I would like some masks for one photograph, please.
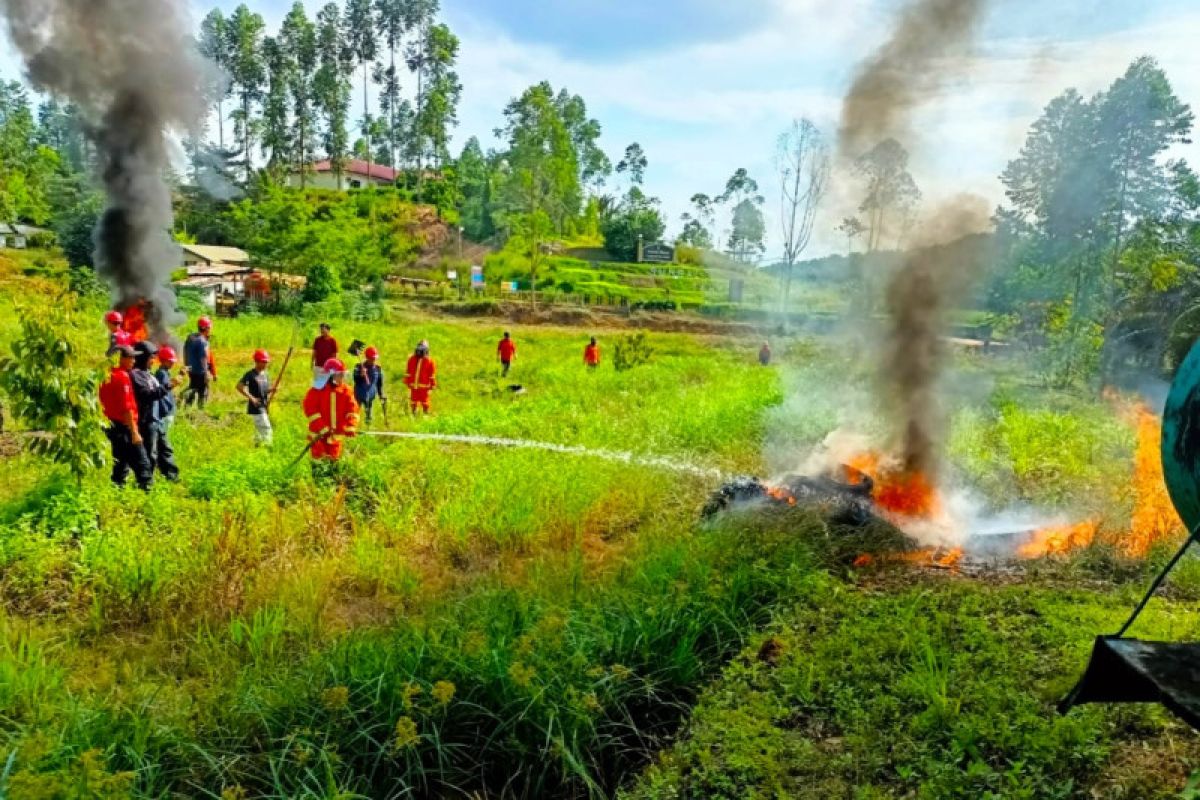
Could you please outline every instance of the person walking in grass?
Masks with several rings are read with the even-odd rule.
[[[376,347],[368,346],[364,352],[365,361],[357,365],[353,373],[354,391],[355,397],[359,405],[365,412],[365,423],[371,424],[373,416],[373,406],[377,397],[385,409],[385,423],[387,400],[384,390],[384,374],[378,363],[379,353]]]
[[[759,364],[765,367],[770,365],[772,357],[772,351],[769,342],[764,341],[758,355]]]
[[[100,386],[99,397],[103,412],[108,422],[105,432],[111,446],[112,466],[111,480],[118,487],[124,486],[130,472],[134,472],[139,488],[147,491],[153,483],[153,468],[147,456],[138,426],[138,408],[131,375],[136,355],[132,347],[119,344],[114,350],[118,357],[118,364],[112,368],[109,378]]]
[[[269,415],[269,405],[275,391],[271,388],[267,371],[271,360],[268,351],[259,348],[253,355],[254,366],[241,379],[235,388],[247,401],[247,414],[251,416],[255,427],[255,444],[259,446],[271,446],[273,439],[273,430]]]
[[[510,332],[505,331],[498,345],[497,350],[498,357],[502,367],[502,377],[507,377],[511,368],[512,363],[515,359],[517,350],[515,342],[511,338]]]
[[[319,378],[326,363],[330,360],[338,357],[339,345],[331,333],[331,327],[329,323],[322,322],[319,327],[320,332],[312,344],[312,364],[315,378]]]
[[[206,405],[211,383],[218,379],[210,341],[212,323],[208,317],[202,317],[198,320],[197,331],[187,337],[184,347],[184,360],[189,379],[189,385],[184,394],[184,405],[189,408],[194,402],[201,410]]]
[[[436,376],[436,364],[430,356],[430,348],[427,340],[422,340],[418,345],[414,353],[408,360],[404,382],[410,389],[410,411],[415,416],[419,408],[427,415],[431,412],[430,392],[437,387]]]
[[[589,344],[585,347],[584,356],[584,362],[589,370],[594,370],[599,366],[601,359],[600,349],[596,337],[591,337]]]

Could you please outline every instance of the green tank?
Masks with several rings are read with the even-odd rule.
[[[1195,531],[1200,524],[1200,343],[1193,346],[1177,373],[1168,396],[1163,415],[1161,454],[1165,481],[1174,506],[1188,530]]]

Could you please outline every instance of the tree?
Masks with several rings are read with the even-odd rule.
[[[201,54],[207,58],[222,72],[228,71],[230,58],[228,24],[220,9],[214,9],[201,22],[198,46]],[[214,89],[216,95],[214,99],[217,108],[219,143],[220,150],[225,150],[224,133],[224,120],[223,103],[230,93],[230,84],[223,80]]]
[[[326,120],[323,138],[324,149],[340,189],[350,142],[347,127],[350,85],[347,78],[350,67],[342,37],[342,30],[340,10],[336,2],[330,2],[318,12],[317,30],[318,68],[314,78],[314,97],[318,108]]]
[[[309,20],[303,2],[296,1],[283,22],[279,37],[281,46],[287,54],[292,68],[289,90],[292,100],[292,120],[294,140],[293,153],[301,187],[305,186],[315,146],[314,135],[316,124],[314,109],[315,79],[318,57],[317,31],[315,25]]]
[[[261,148],[268,157],[267,170],[277,180],[285,177],[288,166],[294,161],[292,156],[296,141],[290,126],[289,113],[289,92],[296,66],[288,49],[275,38],[267,37],[263,43],[263,54],[268,76],[268,87],[263,106],[262,139]]]
[[[715,221],[715,200],[705,193],[696,193],[690,199],[695,213],[686,212],[680,216],[685,225],[678,241],[684,244],[703,249],[711,249],[714,244],[711,228]]]
[[[459,39],[444,25],[434,25],[426,29],[420,61],[425,81],[423,100],[417,109],[415,128],[422,154],[429,156],[430,162],[440,166],[450,159],[447,146],[450,129],[457,124],[457,109],[461,96],[462,87],[454,68],[460,45]],[[419,154],[418,163],[423,163],[423,159]]]
[[[463,233],[473,241],[481,241],[489,238],[494,234],[495,230],[491,217],[491,194],[492,170],[476,137],[471,137],[467,142],[457,162],[457,172],[462,195],[461,217]]]
[[[554,99],[553,89],[544,82],[527,89],[520,97],[510,102],[504,112],[506,125],[496,133],[509,142],[505,159],[507,167],[502,194],[502,207],[506,213],[532,214],[541,210],[551,219],[554,231],[562,233],[566,220],[578,214],[582,199],[577,154]]]
[[[374,4],[378,27],[389,56],[389,66],[377,69],[374,80],[382,87],[379,96],[381,110],[388,120],[387,130],[388,164],[393,167],[398,164],[397,157],[401,141],[397,134],[397,114],[401,101],[401,86],[396,57],[402,46],[408,29],[405,0],[376,0]]]
[[[855,159],[855,170],[866,181],[865,196],[859,207],[859,211],[866,215],[867,241],[867,252],[875,252],[880,248],[884,234],[897,225],[903,227],[905,220],[910,220],[922,195],[907,168],[909,154],[896,139],[889,138],[881,142],[869,151]]]
[[[732,204],[732,222],[727,247],[730,254],[743,263],[750,263],[752,256],[759,255],[764,251],[765,225],[761,209],[765,200],[758,192],[758,183],[748,175],[746,168],[739,168],[728,180],[724,191],[719,199],[721,203]]]
[[[847,237],[847,254],[850,255],[853,250],[853,241],[864,233],[866,229],[862,222],[856,217],[851,216],[843,219],[837,229]]]
[[[243,4],[237,7],[229,19],[227,25],[228,70],[232,80],[233,88],[239,99],[239,109],[234,112],[235,140],[239,145],[244,161],[244,174],[246,185],[250,183],[253,170],[252,151],[259,123],[254,114],[254,104],[261,100],[266,73],[262,49],[262,39],[265,23],[261,15],[252,12]]]
[[[51,212],[49,193],[54,176],[61,172],[61,160],[57,151],[39,141],[40,136],[25,89],[17,81],[0,85],[0,221],[29,221],[35,224],[44,224],[49,220]]]
[[[346,11],[343,19],[345,44],[353,58],[361,66],[363,73],[363,117],[361,127],[365,140],[365,153],[369,174],[372,157],[371,146],[372,121],[368,102],[369,65],[376,60],[378,45],[375,28],[375,21],[371,0],[347,0]]]
[[[93,267],[94,233],[104,205],[103,197],[99,193],[91,192],[84,196],[77,204],[55,220],[55,229],[58,242],[71,268]]]
[[[647,197],[638,186],[633,186],[616,210],[604,216],[601,221],[601,230],[605,243],[605,248],[613,255],[630,263],[637,258],[639,241],[655,242],[661,239],[665,230],[665,223],[659,208],[658,198]]]
[[[642,147],[635,141],[625,149],[623,159],[616,165],[616,173],[621,174],[628,172],[631,183],[636,186],[642,186],[648,162]]]
[[[505,109],[505,127],[496,133],[509,141],[501,187],[500,225],[518,236],[530,259],[530,272],[534,287],[533,302],[536,303],[536,279],[543,243],[552,231],[562,232],[566,221],[578,213],[582,199],[577,156],[568,131],[555,102],[553,90],[547,82],[528,88],[520,98],[512,100]]]
[[[421,121],[425,116],[426,89],[429,51],[429,38],[433,20],[438,10],[438,0],[403,0],[406,29],[416,34],[406,49],[406,65],[415,76],[417,82],[412,145],[417,164],[419,183],[424,165],[424,158],[427,151],[424,142],[424,126]]]
[[[98,371],[81,366],[75,345],[61,334],[77,325],[69,295],[43,307],[18,311],[22,334],[10,345],[11,357],[0,359],[0,390],[7,396],[9,410],[29,429],[38,433],[26,440],[32,451],[67,467],[79,483],[92,470],[103,465],[105,438],[98,397],[99,377]]]
[[[826,190],[830,172],[829,154],[820,132],[810,120],[794,120],[789,129],[782,134],[778,142],[776,161],[781,186],[780,211],[784,251],[785,279],[782,302],[785,311],[788,307],[794,266],[810,242],[817,212]]]
[[[598,144],[602,130],[599,122],[588,116],[586,104],[580,95],[573,95],[565,88],[558,93],[556,104],[576,151],[580,169],[580,183],[584,186],[600,186],[612,171],[611,161]]]

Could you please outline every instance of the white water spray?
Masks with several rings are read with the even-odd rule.
[[[535,449],[571,455],[576,455],[639,466],[661,469],[724,481],[729,476],[721,470],[663,457],[639,455],[631,452],[589,448],[576,445],[567,445],[538,441],[471,435],[402,432],[378,432],[370,431],[362,434],[375,437],[444,442],[526,449]]]

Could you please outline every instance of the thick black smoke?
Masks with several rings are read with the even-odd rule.
[[[112,285],[115,305],[123,308],[144,299],[150,301],[149,321],[152,337],[162,342],[169,338],[169,326],[175,322],[175,298],[168,285],[171,272],[181,264],[180,252],[169,236],[173,223],[171,196],[163,176],[170,163],[167,132],[196,130],[206,110],[206,96],[217,75],[198,53],[191,35],[185,0],[0,0],[11,38],[24,59],[30,82],[38,89],[72,101],[80,108],[95,155],[108,203],[95,232],[95,264],[100,275]]]
[[[948,306],[961,294],[976,266],[974,258],[961,258],[961,251],[934,248],[988,228],[987,205],[979,198],[962,195],[927,213],[917,231],[903,266],[892,276],[887,288],[888,331],[882,344],[880,372],[895,422],[905,469],[936,476],[943,420],[936,395],[944,357],[942,338]],[[939,147],[936,131],[916,131],[912,123],[915,110],[942,93],[955,75],[948,70],[969,52],[986,6],[986,0],[912,0],[898,15],[890,36],[859,68],[843,102],[839,132],[839,155],[844,166],[887,138],[896,139],[907,151]]]

